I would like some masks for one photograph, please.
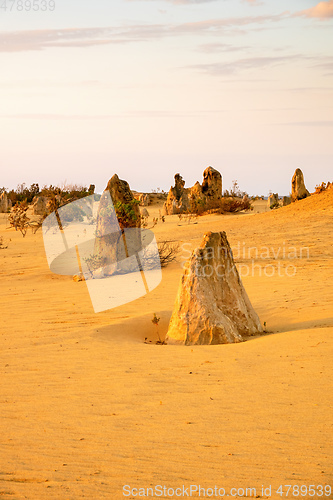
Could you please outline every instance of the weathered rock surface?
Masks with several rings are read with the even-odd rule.
[[[287,206],[287,205],[291,204],[291,198],[288,196],[284,196],[283,199],[283,206]]]
[[[166,339],[168,344],[203,345],[241,342],[245,336],[260,334],[263,330],[258,317],[252,306],[239,276],[225,232],[214,233],[208,232],[204,237],[200,247],[194,251],[186,264],[179,288]]]
[[[140,207],[140,213],[141,217],[149,217],[149,213],[147,209],[144,207]]]
[[[0,196],[0,213],[7,213],[9,206],[7,194],[4,191]]]
[[[220,199],[222,195],[222,177],[220,173],[215,168],[209,167],[204,170],[203,174],[202,191],[206,199],[206,204],[209,204],[209,202],[216,201]]]
[[[291,199],[294,203],[294,201],[303,199],[310,195],[309,191],[307,190],[305,186],[303,173],[301,169],[297,168],[293,176],[292,181],[292,188]]]
[[[164,203],[163,212],[164,215],[169,215],[178,214],[193,210],[199,205],[202,210],[212,208],[214,203],[218,202],[222,195],[222,176],[217,170],[211,167],[207,167],[203,173],[203,181],[201,185],[198,180],[192,188],[185,188],[185,182],[179,173],[175,175],[175,186],[170,188],[166,202]]]
[[[111,274],[119,270],[118,263],[126,260],[132,249],[132,253],[140,249],[141,243],[140,235],[141,217],[139,208],[127,182],[121,179],[115,174],[109,181],[106,188],[101,197],[98,208],[96,232],[95,253],[105,271]],[[126,244],[122,232],[128,228],[137,228],[137,231],[132,231],[130,238],[128,238]],[[123,210],[125,204],[127,207],[127,212]],[[126,272],[125,266],[126,262],[123,265],[123,271]],[[109,195],[111,196],[112,203],[111,205]]]
[[[33,214],[42,216],[48,214],[50,211],[48,207],[49,199],[49,198],[43,196],[39,196],[33,205]]]
[[[174,177],[175,181],[175,186],[170,188],[166,202],[164,204],[163,210],[163,214],[166,215],[177,214],[185,212],[189,209],[188,189],[185,188],[185,182],[182,177],[178,172]]]
[[[273,207],[276,203],[279,203],[279,200],[278,193],[273,194],[268,197],[267,207],[269,208]]]
[[[149,194],[145,193],[141,193],[139,196],[140,206],[144,207],[149,206],[150,202],[151,202]]]

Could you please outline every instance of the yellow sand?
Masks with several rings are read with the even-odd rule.
[[[266,202],[258,202],[253,213],[226,216],[208,215],[188,224],[172,215],[154,228],[157,239],[187,242],[177,262],[164,269],[162,283],[149,295],[116,309],[94,314],[85,283],[51,273],[47,266],[41,232],[23,238],[18,232],[6,229],[6,215],[0,214],[0,234],[9,248],[0,250],[1,301],[0,408],[0,497],[7,499],[116,499],[137,497],[123,495],[123,484],[134,488],[164,485],[170,488],[189,486],[236,488],[257,487],[256,495],[266,498],[260,487],[272,485],[272,498],[281,498],[275,491],[281,485],[332,485],[332,418],[333,334],[332,249],[333,190],[268,213],[255,213],[264,210]],[[162,346],[144,342],[145,337],[155,342],[157,337],[151,320],[155,311],[161,318],[160,335],[165,335],[182,271],[181,266],[189,248],[194,248],[207,230],[226,231],[238,265],[244,275],[243,282],[256,311],[270,333],[240,344],[202,347]],[[253,249],[248,256],[248,247],[257,247],[260,252],[252,265]],[[160,204],[148,207],[151,217],[158,215]],[[303,247],[302,258],[287,258],[295,246],[297,255]]]

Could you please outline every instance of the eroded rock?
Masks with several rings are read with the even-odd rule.
[[[9,206],[8,199],[6,192],[2,192],[0,196],[0,213],[7,213],[8,211]]]
[[[200,247],[194,251],[185,266],[168,330],[166,340],[168,344],[202,345],[232,343],[244,341],[244,337],[259,334],[263,332],[259,319],[251,304],[243,285],[234,262],[231,249],[225,232],[213,233],[208,231],[204,237]]]
[[[138,204],[133,195],[127,182],[121,179],[115,174],[109,181],[105,190],[100,199],[97,216],[97,220],[95,250],[95,259],[100,263],[100,267],[104,269],[104,273],[111,275],[119,269],[118,263],[123,262],[122,267],[122,271],[131,270],[126,268],[126,260],[132,265],[128,258],[131,252],[135,253],[141,246],[140,232],[141,220],[140,210]],[[133,229],[126,241],[125,231],[130,228]]]
[[[195,212],[199,207],[202,211],[213,207],[221,198],[222,194],[222,176],[217,170],[211,167],[207,167],[203,173],[203,181],[201,185],[198,180],[192,188],[185,188],[185,182],[179,173],[175,175],[175,186],[170,188],[166,202],[164,203],[163,212],[164,215],[168,215],[179,214],[190,211]]]
[[[292,181],[292,190],[291,199],[294,203],[294,201],[303,199],[311,195],[307,189],[306,189],[304,181],[304,177],[303,173],[301,169],[297,168],[293,176]]]
[[[143,218],[149,217],[149,213],[147,209],[144,207],[140,207],[140,213],[141,217],[145,217]]]
[[[149,194],[145,193],[141,193],[139,196],[140,206],[144,207],[149,206],[149,205],[151,202]]]
[[[272,193],[268,198],[267,207],[271,209],[272,208],[273,208],[279,204],[279,200],[278,193]]]

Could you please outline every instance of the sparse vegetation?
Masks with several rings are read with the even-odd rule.
[[[137,216],[135,212],[135,206],[139,206],[140,202],[139,200],[133,199],[127,204],[119,202],[115,203],[114,206],[117,218],[121,229],[128,227],[132,227],[136,225],[137,220]]]
[[[29,222],[30,220],[27,215],[28,206],[25,200],[21,202],[17,202],[14,206],[8,218],[9,223],[11,227],[15,228],[16,231],[19,230],[24,238],[25,236],[29,227],[30,227]]]
[[[246,210],[253,210],[253,208],[251,204],[251,202],[248,198],[243,200],[244,199],[230,198],[222,198],[219,205],[218,209],[218,213],[235,213],[240,212]]]
[[[315,186],[315,193],[318,194],[327,190],[333,184],[330,182],[323,182],[320,184]]]
[[[271,210],[280,208],[280,206],[279,201],[276,201],[270,205],[270,208]]]
[[[232,182],[232,186],[230,190],[225,190],[223,194],[223,196],[229,198],[229,197],[236,198],[243,198],[244,196],[248,196],[248,193],[244,191],[241,191],[237,180],[233,180]]]
[[[159,334],[158,324],[159,326],[160,317],[157,317],[155,312],[152,321],[151,319],[152,323],[156,326],[156,332],[158,337],[158,341],[157,339],[156,344],[166,345],[165,341],[162,341]]]
[[[158,253],[149,251],[149,247],[145,250],[143,260],[143,264],[144,270],[159,268],[158,266],[165,267],[172,262],[175,261],[179,252],[179,243],[175,242],[163,241],[158,244]]]
[[[27,201],[25,202],[30,203],[32,202],[34,197],[39,193],[39,186],[37,183],[31,184],[30,188],[27,187],[25,183],[20,183],[22,184],[18,184],[16,189],[14,190],[10,190],[8,193],[8,198],[12,203],[14,205],[19,202]]]
[[[175,242],[165,241],[161,241],[163,242],[158,243],[158,248],[160,260],[161,267],[165,267],[169,264],[177,259],[177,256],[179,252],[179,243]]]
[[[97,254],[92,254],[88,257],[83,259],[87,265],[88,269],[91,274],[98,269],[102,267],[105,263],[106,258],[102,256]]]
[[[4,237],[0,236],[0,250],[5,249],[9,248],[8,247],[8,245],[6,245],[5,247],[3,238]]]
[[[157,224],[158,222],[158,218],[154,217],[153,219],[152,226],[150,227],[148,227],[149,220],[149,216],[143,216],[142,214],[141,219],[141,227],[146,229],[150,229],[154,228]]]
[[[229,213],[235,213],[240,212],[246,210],[253,210],[252,204],[250,199],[246,198],[227,197],[223,197],[219,200],[217,200],[205,206],[197,204],[198,209],[195,213],[196,216],[204,215],[212,213],[222,214]]]

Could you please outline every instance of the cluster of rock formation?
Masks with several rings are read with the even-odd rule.
[[[272,208],[276,207],[279,203],[279,198],[278,193],[272,193],[268,198],[267,206],[268,208]]]
[[[164,203],[163,214],[166,215],[180,214],[194,209],[199,203],[202,209],[208,209],[214,206],[214,204],[222,197],[222,176],[217,170],[211,167],[207,167],[203,173],[203,181],[201,185],[198,181],[192,188],[185,188],[185,182],[179,172],[175,176],[175,186],[170,188],[166,202]]]
[[[241,342],[247,336],[263,333],[259,319],[252,306],[239,276],[225,232],[214,233],[210,232],[205,235],[199,248],[194,251],[186,264],[179,288],[166,339],[167,344],[203,345]]]
[[[304,181],[304,177],[303,173],[301,169],[297,168],[292,178],[292,189],[291,196],[284,196],[282,202],[283,206],[287,206],[292,202],[303,199],[311,195],[307,189],[306,189]],[[268,201],[267,204],[268,208],[274,208],[278,206],[279,200],[278,193],[274,193],[268,197]]]
[[[140,206],[145,207],[149,205],[151,201],[150,198],[149,194],[145,193],[141,193],[139,197],[140,205]]]

